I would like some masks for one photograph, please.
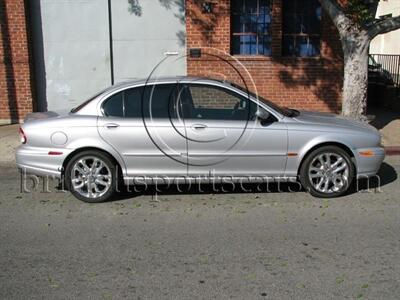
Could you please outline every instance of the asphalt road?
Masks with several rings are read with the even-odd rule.
[[[91,205],[75,200],[70,194],[58,192],[45,193],[38,191],[27,193],[20,193],[20,178],[13,166],[1,165],[0,177],[0,299],[71,299],[78,298],[101,299],[283,299],[400,299],[400,185],[396,175],[400,173],[400,157],[386,158],[381,174],[382,186],[380,192],[372,190],[332,200],[314,199],[304,192],[236,193],[218,193],[209,189],[203,193],[179,193],[173,190],[166,191],[155,197],[149,192],[144,195],[129,194],[114,202]]]

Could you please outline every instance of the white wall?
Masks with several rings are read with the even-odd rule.
[[[395,31],[384,34],[377,36],[371,43],[370,49],[370,53],[377,54],[400,54],[400,29]],[[383,15],[389,14],[391,13],[393,17],[400,15],[400,0],[381,0],[379,3],[377,12],[376,17],[378,18]]]
[[[164,52],[177,52],[181,55],[185,54],[186,49],[184,36],[186,31],[184,21],[184,0],[138,0],[141,15],[130,12],[127,0],[112,0],[112,6],[113,32],[114,47],[115,81],[123,81],[134,78],[140,78],[147,77],[155,66],[165,57]],[[168,64],[168,68],[163,68],[163,72],[156,72],[160,75],[186,75],[186,59],[180,59],[175,63]]]
[[[35,2],[31,15],[34,23],[34,33],[33,38],[36,79],[37,88],[39,93],[39,108],[51,110],[64,109],[73,107],[92,95],[101,88],[105,87],[110,84],[109,49],[107,20],[108,16],[105,0],[82,0],[74,1],[40,0]]]
[[[30,2],[33,36],[35,78],[40,110],[48,110],[69,109],[79,104],[95,93],[111,84],[108,5],[108,0],[39,0]],[[158,62],[163,58],[166,51],[176,51],[185,54],[185,39],[178,36],[185,35],[183,0],[112,0],[113,39],[115,82],[122,81],[133,78],[145,78]],[[184,75],[186,71],[186,60],[182,59],[177,63],[171,65],[165,73],[169,75]],[[131,11],[131,3],[136,3],[142,14],[136,14]]]

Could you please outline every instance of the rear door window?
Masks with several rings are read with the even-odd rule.
[[[130,118],[142,118],[142,93],[143,89],[141,88],[131,88],[133,89],[126,90],[125,93],[125,117]]]
[[[112,96],[103,103],[103,111],[106,116],[111,117],[140,118],[151,118],[160,119],[177,118],[179,106],[177,102],[177,84],[160,84],[158,85],[149,85],[145,87],[138,87],[125,90]]]
[[[143,118],[141,117],[160,119],[177,118],[177,109],[178,109],[176,93],[177,86],[174,84],[160,84],[158,85],[149,85],[145,87],[141,87],[130,89],[125,92],[125,116],[128,118]]]
[[[103,106],[103,111],[106,116],[111,117],[123,117],[124,115],[124,103],[123,105],[124,92],[120,92],[116,94],[115,94],[106,100]]]

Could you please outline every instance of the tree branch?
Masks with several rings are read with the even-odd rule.
[[[372,39],[378,35],[381,34],[387,33],[397,29],[400,29],[400,16],[396,16],[398,17],[393,17],[382,20],[372,24],[373,25],[369,26],[368,34],[370,37]]]
[[[325,12],[326,12],[333,22],[339,33],[341,37],[348,35],[352,28],[354,28],[354,24],[351,19],[347,16],[343,8],[337,1],[338,0],[319,0],[320,3]]]
[[[320,3],[325,12],[327,13],[335,24],[336,25],[338,25],[338,23],[341,17],[345,17],[345,15],[342,9],[339,5],[335,0],[319,0]]]

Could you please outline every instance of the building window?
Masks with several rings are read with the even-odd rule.
[[[232,22],[232,54],[241,55],[263,55],[267,56],[271,55],[271,36],[270,32],[271,24],[271,4],[272,0],[231,0]]]
[[[321,6],[318,0],[284,0],[283,5],[283,41],[282,50],[284,56],[309,57],[320,56],[320,42],[321,20]]]

